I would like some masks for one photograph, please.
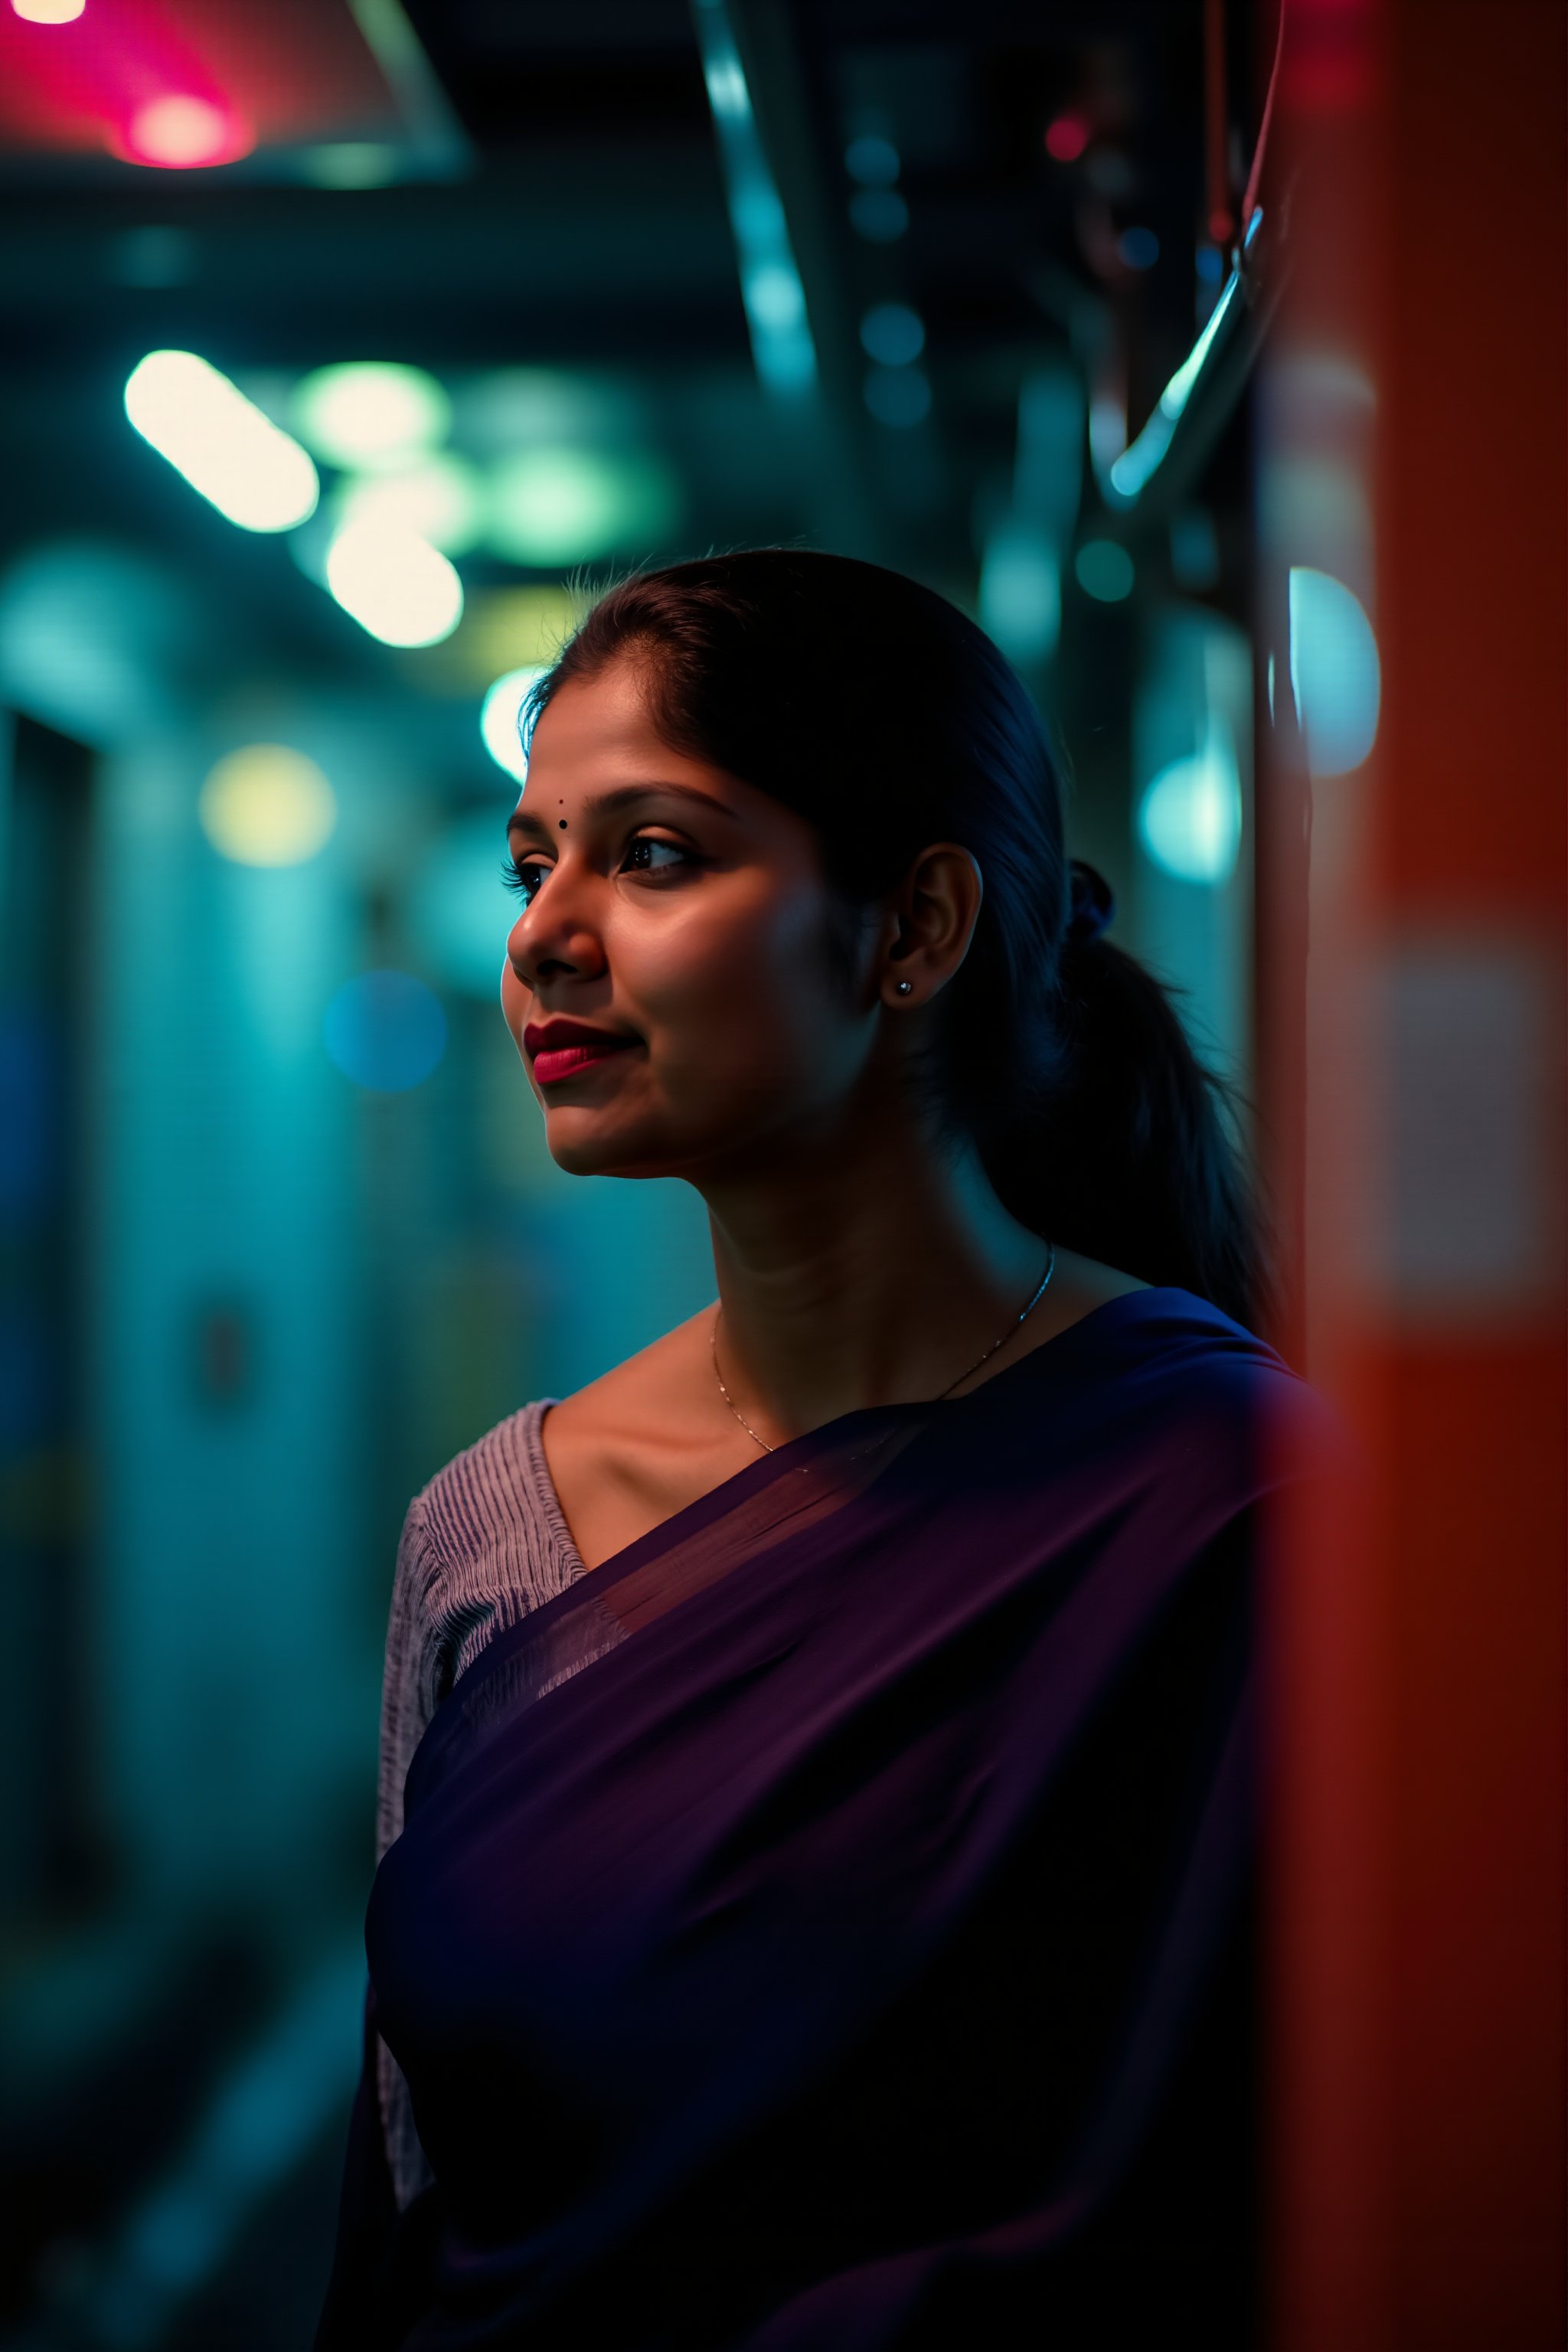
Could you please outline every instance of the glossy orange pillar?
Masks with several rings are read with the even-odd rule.
[[[1300,1506],[1283,1529],[1273,1617],[1278,1767],[1273,1914],[1276,2186],[1273,2339],[1279,2352],[1561,2352],[1564,2325],[1564,1654],[1563,949],[1565,913],[1565,110],[1568,13],[1553,0],[1291,0],[1266,193],[1292,270],[1261,396],[1262,627],[1275,654],[1277,720],[1259,794],[1259,981],[1265,1115],[1290,1275],[1282,1339],[1336,1405],[1362,1458],[1362,1477]],[[1289,627],[1291,570],[1332,574],[1367,613],[1382,667],[1375,741],[1351,769],[1314,761],[1313,715],[1285,680],[1310,668]]]

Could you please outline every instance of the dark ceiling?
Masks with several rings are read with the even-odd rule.
[[[759,126],[784,199],[819,355],[831,463],[815,469],[761,394],[752,370],[726,195],[691,11],[683,0],[407,0],[425,78],[393,93],[405,130],[372,123],[392,160],[386,185],[311,185],[322,110],[291,142],[284,124],[247,160],[212,172],[151,170],[19,133],[14,98],[0,147],[0,305],[10,356],[0,397],[13,463],[7,541],[90,528],[153,541],[176,556],[220,565],[242,625],[289,661],[381,662],[382,648],[352,643],[275,547],[226,530],[194,499],[174,498],[161,462],[128,440],[118,398],[128,369],[151,347],[194,348],[239,379],[354,358],[399,358],[444,374],[499,365],[609,372],[635,385],[650,429],[686,486],[679,544],[645,552],[803,535],[901,562],[973,602],[978,517],[1012,467],[1020,387],[1036,366],[1096,338],[1115,343],[1133,430],[1194,337],[1194,251],[1204,234],[1204,3],[1194,0],[731,0],[726,15],[750,68]],[[858,321],[888,300],[911,306],[925,322],[932,413],[918,433],[882,430],[863,405]],[[869,134],[896,147],[908,226],[893,238],[858,233],[847,148]],[[1249,12],[1231,5],[1226,44],[1236,145],[1251,134]],[[1245,494],[1244,453],[1232,434],[1205,488],[1221,519]],[[312,20],[337,57],[368,12],[321,0]],[[1086,152],[1066,163],[1047,152],[1045,127],[1065,112],[1083,119]],[[226,15],[298,33],[299,11],[255,1]],[[1129,227],[1158,242],[1152,266],[1122,268],[1114,256]],[[89,0],[111,29],[114,0]]]

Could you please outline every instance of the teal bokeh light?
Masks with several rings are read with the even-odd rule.
[[[1380,661],[1374,634],[1364,608],[1350,588],[1328,573],[1307,567],[1292,567],[1289,580],[1289,673],[1298,721],[1305,740],[1309,768],[1316,777],[1347,773],[1366,760],[1376,738],[1381,698]]]
[[[1156,866],[1180,880],[1215,887],[1227,882],[1235,867],[1242,832],[1242,795],[1234,747],[1223,729],[1212,725],[1194,755],[1168,763],[1151,782],[1140,803],[1138,827],[1143,848]]]
[[[889,301],[874,305],[861,319],[859,332],[861,343],[868,357],[883,367],[905,366],[918,358],[925,346],[925,328],[918,313],[905,303]]]
[[[876,366],[868,371],[862,389],[867,407],[878,423],[897,431],[914,426],[924,421],[931,407],[931,389],[924,372],[911,363],[896,367]]]
[[[648,453],[611,453],[565,445],[528,449],[500,462],[490,475],[489,539],[492,550],[508,561],[542,569],[594,560],[627,545],[655,545],[669,535],[679,516],[679,489],[668,467]]]
[[[1135,583],[1135,566],[1128,551],[1115,541],[1100,539],[1089,541],[1079,547],[1074,558],[1074,571],[1080,588],[1096,602],[1120,603],[1130,596]]]

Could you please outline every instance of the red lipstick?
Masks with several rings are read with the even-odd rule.
[[[525,1024],[522,1041],[537,1084],[546,1086],[574,1076],[639,1043],[636,1037],[564,1018],[552,1018],[543,1024]]]

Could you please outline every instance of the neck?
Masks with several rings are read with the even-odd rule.
[[[1005,1211],[973,1150],[945,1150],[894,1117],[817,1141],[761,1171],[705,1183],[721,1311],[718,1347],[726,1386],[763,1435],[775,1443],[854,1409],[936,1396],[1011,1328],[1045,1271],[1047,1244]]]

